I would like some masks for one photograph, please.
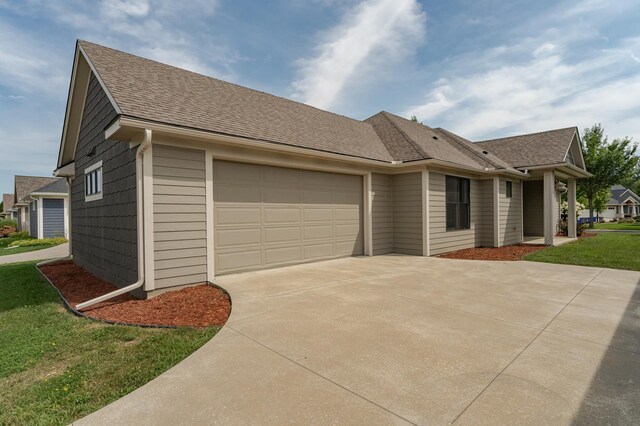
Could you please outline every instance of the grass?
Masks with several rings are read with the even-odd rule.
[[[55,290],[41,277],[33,262],[0,266],[0,424],[67,424],[98,409],[141,386],[179,362],[214,336],[217,328],[199,329],[154,329],[107,325],[74,316],[64,309]]]
[[[628,223],[619,223],[599,223],[595,224],[595,229],[601,229],[622,230],[636,230],[640,231],[640,222]]]
[[[525,256],[523,260],[551,263],[568,264],[640,271],[640,234],[603,233],[598,235],[555,247],[551,247]]]
[[[48,245],[30,246],[25,247],[7,248],[0,248],[0,256],[16,254],[28,252],[35,251],[55,246],[53,243]]]

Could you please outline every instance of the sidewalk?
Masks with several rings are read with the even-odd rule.
[[[69,256],[69,244],[65,243],[60,245],[45,249],[29,252],[10,255],[4,256],[0,256],[0,264],[5,264],[40,260],[51,259],[61,257]]]

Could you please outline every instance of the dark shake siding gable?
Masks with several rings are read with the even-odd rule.
[[[89,83],[75,158],[75,170],[76,176],[72,184],[72,248],[74,259],[79,265],[95,275],[118,286],[124,286],[137,281],[136,183],[135,149],[130,149],[129,144],[112,141],[105,141],[104,131],[117,114],[95,76],[92,75]],[[85,187],[84,170],[102,159],[103,196],[101,200],[85,202]],[[88,155],[93,148],[96,154]]]

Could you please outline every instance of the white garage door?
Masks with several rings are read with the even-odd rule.
[[[220,161],[213,161],[213,175],[215,227],[215,269],[217,274],[253,270],[291,264],[363,254],[362,197],[362,177],[358,176]]]

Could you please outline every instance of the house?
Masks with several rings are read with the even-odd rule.
[[[445,129],[428,127],[383,111],[361,121],[80,40],[76,49],[56,175],[71,180],[71,249],[76,263],[103,279],[148,297],[170,288],[208,281],[219,275],[340,257],[394,253],[429,256],[470,247],[515,244],[530,236],[543,238],[552,245],[558,221],[559,191],[567,191],[571,208],[575,209],[575,180],[589,175],[584,166],[576,127],[475,144]],[[575,237],[575,223],[568,232]]]
[[[16,220],[17,214],[13,207],[14,203],[14,194],[3,194],[3,207],[2,212],[0,212],[0,219]]]
[[[68,185],[65,179],[53,177],[19,176],[15,176],[14,187],[14,207],[16,211],[18,230],[27,231],[34,238],[69,237],[69,229]]]
[[[636,216],[640,216],[640,196],[639,196],[629,189],[621,185],[615,185],[611,187],[611,199],[607,202],[606,209],[599,216],[606,221],[618,220],[625,218],[635,218]],[[590,214],[588,210],[584,210],[580,216],[580,218],[588,220]]]

